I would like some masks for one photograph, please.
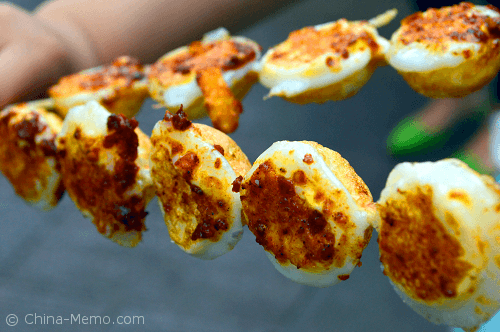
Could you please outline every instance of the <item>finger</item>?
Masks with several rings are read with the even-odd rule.
[[[25,42],[9,45],[0,52],[0,107],[18,101],[42,96],[45,92],[48,86],[55,83],[59,77],[69,69],[64,52],[57,44],[50,41],[42,45],[29,42]]]
[[[26,11],[21,8],[9,3],[0,3],[0,50],[6,46],[11,40],[17,29],[24,26],[23,22],[29,15]]]

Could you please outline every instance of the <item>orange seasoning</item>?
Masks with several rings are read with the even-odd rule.
[[[294,181],[276,173],[275,168],[271,160],[267,160],[259,166],[250,179],[242,184],[242,192],[241,198],[245,213],[247,215],[249,228],[256,237],[256,241],[275,256],[280,263],[290,262],[298,268],[312,268],[320,266],[329,266],[334,262],[336,251],[335,247],[336,239],[323,213],[307,206],[303,200],[296,193],[294,187]]]
[[[128,56],[123,56],[118,58],[110,66],[102,66],[72,75],[61,78],[57,85],[50,88],[49,93],[52,97],[61,97],[87,91],[92,92],[103,88],[112,87],[131,87],[133,83],[144,79],[145,77],[142,64],[136,59]]]
[[[344,59],[349,58],[349,53],[353,51],[362,50],[368,45],[374,55],[380,47],[373,37],[361,27],[368,23],[365,21],[358,23],[349,23],[344,19],[340,19],[327,29],[323,28],[307,27],[290,33],[287,40],[275,48],[268,61],[276,65],[281,65],[285,67],[293,67],[293,66],[311,62],[323,55],[330,52],[338,54]],[[330,67],[334,67],[335,60],[329,56],[326,63]],[[358,41],[364,41],[359,44]]]
[[[464,255],[465,251],[457,240],[447,232],[435,214],[435,209],[432,202],[433,192],[431,187],[426,186],[410,191],[398,191],[401,196],[401,200],[390,200],[379,208],[382,221],[379,238],[380,259],[384,266],[384,273],[411,293],[412,297],[430,303],[445,298],[451,298],[457,296],[457,287],[473,266],[459,258]]]
[[[237,69],[254,60],[256,56],[254,49],[250,46],[233,40],[220,40],[209,43],[204,43],[197,41],[192,43],[186,51],[173,56],[162,59],[152,66],[150,76],[154,77],[160,81],[162,85],[169,86],[178,84],[184,82],[186,75],[194,74],[211,67],[219,68],[223,71]]]
[[[403,19],[401,23],[402,27],[399,36],[399,40],[405,45],[415,42],[424,43],[428,41],[430,43],[443,43],[451,41],[478,43],[485,43],[490,39],[496,39],[500,38],[500,17],[493,18],[479,13],[479,11],[473,11],[474,5],[468,2],[463,2],[458,5],[439,9],[433,8],[428,9],[425,13],[418,12]],[[489,5],[488,8],[497,12],[500,14],[499,10],[493,6]]]

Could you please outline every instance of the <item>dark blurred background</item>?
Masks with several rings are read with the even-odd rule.
[[[83,218],[67,195],[52,212],[42,213],[26,205],[14,192],[4,177],[0,176],[0,212],[3,228],[0,234],[0,331],[424,331],[446,331],[445,327],[432,325],[415,313],[400,300],[381,271],[375,233],[362,258],[363,266],[353,272],[350,279],[330,288],[320,289],[300,285],[288,280],[275,270],[248,229],[233,251],[213,261],[202,261],[187,255],[171,242],[156,201],[148,206],[147,228],[142,243],[134,249],[123,248],[99,235],[91,222]],[[344,101],[300,106],[275,98],[262,101],[268,90],[257,84],[243,102],[244,109],[239,128],[232,136],[252,162],[276,140],[311,140],[339,152],[353,167],[366,183],[377,201],[390,171],[398,163],[387,156],[385,140],[390,130],[401,118],[423,106],[427,100],[410,89],[399,75],[388,66],[378,69],[365,87],[354,97]],[[409,1],[386,0],[345,1],[307,0],[295,2],[244,30],[231,32],[249,37],[262,45],[264,51],[287,38],[289,32],[307,26],[336,20],[342,17],[352,20],[368,19],[388,9],[397,8],[400,15],[388,26],[379,30],[387,39],[397,28],[401,19],[416,10],[415,5]],[[109,316],[113,321],[118,315],[144,316],[145,325],[69,325],[25,325],[24,318],[27,314],[48,315],[68,317],[72,314]],[[152,101],[148,101],[137,118],[143,131],[149,135],[155,123],[163,117],[164,110],[154,109]],[[4,317],[15,313],[21,321],[16,327],[7,327]],[[30,10],[36,7],[39,1],[19,0],[14,3]],[[430,161],[443,157],[436,155],[424,157]]]

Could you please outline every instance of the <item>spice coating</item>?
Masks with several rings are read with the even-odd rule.
[[[193,74],[208,68],[213,67],[219,68],[223,71],[237,69],[254,60],[256,56],[255,50],[251,46],[232,40],[220,40],[209,43],[204,43],[197,41],[192,43],[187,50],[176,55],[159,60],[151,69],[150,77],[155,77],[164,85],[169,86],[184,82],[186,75]]]
[[[181,105],[178,111],[173,115],[169,112],[168,111],[166,112],[164,117],[164,121],[170,121],[172,124],[173,128],[180,131],[184,131],[190,128],[192,124],[190,120],[188,119],[187,115],[183,110],[183,106]]]
[[[110,87],[131,87],[133,83],[143,80],[145,77],[142,64],[136,59],[128,56],[123,56],[118,58],[110,65],[97,68],[97,69],[79,73],[61,78],[57,85],[51,87],[49,92],[52,97],[58,97],[70,95],[85,91],[96,91],[103,88]]]
[[[311,268],[319,266],[329,266],[336,260],[335,236],[323,213],[307,206],[303,200],[295,193],[294,181],[278,174],[272,162],[268,160],[259,166],[250,179],[242,184],[242,191],[241,198],[245,213],[248,219],[248,227],[256,237],[256,241],[268,251],[272,252],[277,260],[282,263],[289,262],[300,268]]]
[[[394,283],[402,286],[411,297],[430,303],[447,298],[457,297],[457,287],[472,267],[468,262],[461,260],[465,252],[458,240],[448,233],[442,223],[435,215],[435,209],[432,202],[433,192],[432,188],[428,186],[419,186],[412,190],[399,191],[398,199],[389,199],[385,204],[380,206],[380,213],[382,221],[379,238],[380,259],[384,266],[384,274],[388,275]]]
[[[241,205],[238,195],[231,191],[233,179],[250,168],[248,160],[234,142],[228,136],[213,128],[198,124],[192,124],[184,130],[176,129],[169,114],[164,120],[157,123],[153,131],[152,138],[153,150],[151,156],[152,176],[171,240],[188,253],[202,259],[213,259],[231,250],[241,237],[242,232],[241,217]]]
[[[308,63],[325,54],[331,52],[339,56],[335,59],[331,57],[327,57],[327,65],[334,68],[340,59],[347,59],[352,52],[362,51],[368,47],[374,55],[378,52],[379,46],[374,37],[362,28],[368,22],[360,23],[349,23],[344,18],[332,24],[329,28],[316,29],[315,27],[307,27],[290,33],[286,41],[275,47],[269,59],[270,63],[286,67]]]
[[[137,128],[138,124],[135,119],[128,119],[121,115],[110,114],[107,118],[107,136],[90,137],[77,125],[63,137],[59,138],[58,146],[61,169],[68,192],[77,206],[86,216],[91,218],[97,229],[101,234],[123,245],[134,246],[141,240],[141,232],[147,229],[143,223],[147,214],[145,210],[147,204],[154,194],[147,170],[144,160],[145,155],[150,151],[150,140]],[[122,241],[119,237],[129,233],[134,233],[134,238]]]
[[[474,6],[473,3],[463,2],[458,5],[439,9],[431,8],[424,13],[420,12],[415,13],[402,20],[402,26],[398,40],[405,45],[415,42],[424,43],[443,43],[449,41],[454,41],[478,43],[485,43],[490,39],[496,39],[500,38],[500,17],[493,18],[473,10]],[[498,12],[498,9],[490,5],[488,8],[492,9]],[[464,54],[467,59],[470,55]]]
[[[45,210],[52,208],[57,205],[64,192],[64,188],[59,173],[59,163],[56,157],[55,138],[62,125],[62,120],[57,116],[41,108],[34,109],[25,104],[20,104],[0,111],[0,135],[2,139],[0,143],[0,170],[12,184],[16,193],[27,201]]]

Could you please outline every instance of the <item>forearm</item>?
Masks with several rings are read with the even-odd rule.
[[[153,62],[163,54],[174,48],[200,38],[202,34],[220,26],[230,28],[238,28],[257,20],[286,4],[283,0],[267,2],[249,0],[245,1],[218,0],[214,1],[187,0],[182,2],[153,0],[113,0],[104,2],[99,0],[56,0],[46,3],[38,8],[35,15],[54,28],[71,44],[75,54],[76,67],[83,68],[110,61],[116,56],[125,54],[137,57],[147,64]]]

